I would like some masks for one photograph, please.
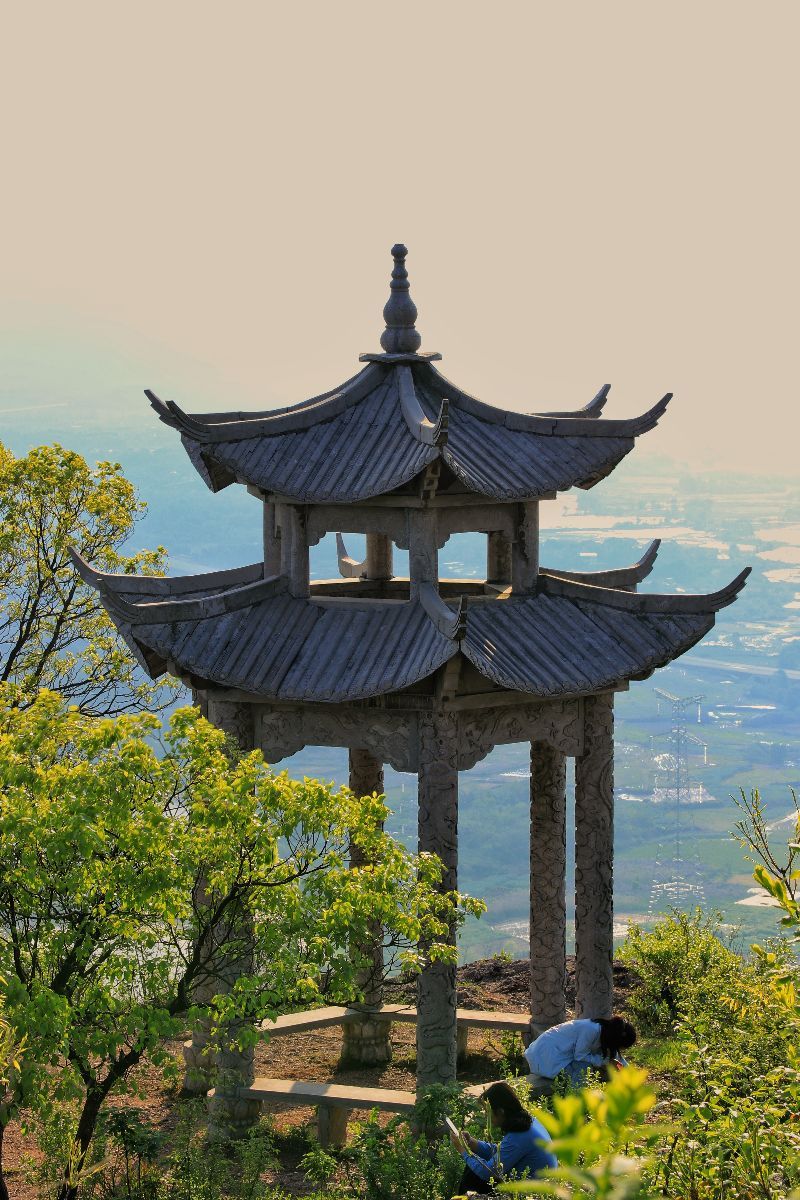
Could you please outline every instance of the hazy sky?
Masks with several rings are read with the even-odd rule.
[[[669,389],[677,394],[669,414],[643,447],[691,461],[787,472],[795,467],[800,426],[795,341],[798,313],[798,55],[800,8],[796,2],[542,2],[538,0],[272,3],[86,2],[5,5],[0,66],[4,246],[0,271],[0,408],[78,400],[139,409],[145,385],[192,408],[257,407],[295,402],[353,374],[359,352],[378,349],[393,241],[404,240],[424,349],[442,351],[444,374],[487,401],[525,410],[582,405],[605,382],[613,383],[608,416],[642,412]]]

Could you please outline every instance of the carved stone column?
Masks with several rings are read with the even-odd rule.
[[[503,530],[490,531],[487,536],[487,581],[497,583],[510,583],[512,578],[512,547],[510,539]]]
[[[383,581],[391,580],[393,573],[393,551],[392,540],[388,535],[380,533],[366,533],[366,560],[365,577],[372,580]]]
[[[235,1043],[241,1028],[239,1022],[222,1030],[212,1045],[207,1023],[197,1029],[184,1049],[186,1067],[185,1084],[188,1090],[197,1091],[208,1085],[213,1060],[215,1087],[209,1110],[209,1136],[220,1140],[241,1136],[260,1118],[260,1102],[239,1099],[236,1094],[237,1088],[251,1084],[254,1077],[252,1048],[241,1050]],[[209,944],[208,960],[211,967],[208,975],[198,985],[193,999],[201,1004],[230,990],[239,976],[252,970],[251,935],[247,913],[233,914],[224,924],[208,926],[206,934]],[[208,719],[230,736],[241,750],[248,751],[253,748],[254,734],[253,709],[250,705],[218,699],[212,696],[208,700]],[[208,903],[205,896],[206,882],[201,879],[196,882],[197,904]]]
[[[227,1141],[243,1137],[260,1119],[261,1101],[238,1098],[238,1088],[250,1086],[254,1079],[254,1050],[252,1046],[241,1048],[236,1044],[245,1022],[236,1021],[224,1027],[217,1036],[215,1059],[215,1087],[209,1101],[208,1135],[211,1140]],[[216,994],[224,994],[231,990],[239,976],[252,972],[252,952],[251,927],[247,912],[234,913],[224,928],[213,930],[220,949]]]
[[[303,506],[291,504],[281,504],[278,510],[281,538],[281,574],[288,576],[290,594],[301,598],[309,596],[310,577],[309,572],[309,547],[306,526],[305,510]]]
[[[264,500],[263,510],[264,575],[267,578],[281,574],[281,540],[276,525],[276,508],[274,504]]]
[[[531,1033],[535,1037],[545,1029],[564,1020],[566,1015],[565,990],[566,964],[566,764],[565,755],[544,741],[531,742],[530,827],[530,955]]]
[[[441,885],[443,892],[457,888],[458,758],[458,726],[456,713],[439,712],[420,715],[419,727],[419,851],[436,854],[445,865]],[[417,1056],[417,1090],[435,1083],[451,1083],[456,1077],[457,1047],[456,1002],[456,966],[437,962],[424,967],[418,982]]]
[[[613,1005],[613,767],[614,760],[613,693],[603,693],[584,700],[584,752],[576,759],[575,840],[575,904],[576,1016],[590,1018],[611,1016]]]
[[[512,585],[514,591],[530,592],[535,586],[539,568],[539,510],[537,501],[529,501],[519,505],[512,551]]]
[[[204,1019],[194,1027],[191,1038],[183,1044],[184,1072],[184,1091],[204,1097],[213,1084],[216,1048],[210,1036],[210,1021]],[[219,990],[213,975],[205,975],[196,981],[192,989],[191,999],[194,1005],[203,1006],[208,1005]],[[199,911],[207,905],[206,880],[202,878],[195,882],[193,901],[195,909]],[[210,947],[204,947],[204,958],[210,957]]]
[[[438,586],[437,516],[435,509],[412,509],[407,512],[408,528],[410,588],[411,599],[416,597],[421,583],[429,583]]]
[[[346,1022],[343,1027],[343,1042],[340,1065],[374,1065],[388,1063],[391,1059],[390,1025],[387,1021],[363,1018],[356,1021]],[[384,793],[383,763],[368,751],[363,749],[351,749],[349,753],[349,787],[358,797]],[[382,979],[384,967],[383,954],[383,931],[378,923],[374,930],[374,940],[368,949],[371,959],[371,966],[367,967],[358,981],[364,995],[364,1005],[369,1008],[380,1007],[383,996]],[[350,852],[350,867],[363,866],[366,860],[360,847],[353,845]]]

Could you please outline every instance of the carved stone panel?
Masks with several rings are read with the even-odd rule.
[[[473,710],[462,710],[459,714],[459,744],[458,765],[460,770],[467,770],[489,754],[496,745],[540,740],[568,755],[578,755],[583,747],[582,728],[582,700],[574,699],[536,704]]]
[[[207,716],[209,721],[230,736],[243,751],[251,751],[254,746],[254,710],[252,705],[236,701],[228,701],[209,696],[207,703]]]
[[[259,704],[256,708],[256,742],[270,763],[275,763],[309,745],[326,745],[366,749],[381,762],[388,762],[399,771],[415,771],[417,763],[416,714],[372,709],[357,709],[334,705],[322,706],[298,705],[294,707],[273,708]]]
[[[272,710],[262,706],[256,708],[256,715],[254,720],[256,745],[261,749],[266,761],[272,764],[301,750],[306,745],[303,726],[303,715],[301,709],[278,709]]]
[[[584,753],[576,759],[575,794],[575,910],[576,1012],[579,1017],[608,1017],[613,1009],[613,783],[614,745],[613,694],[605,693],[586,698],[584,705]]]

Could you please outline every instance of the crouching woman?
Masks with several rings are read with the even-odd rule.
[[[499,1145],[479,1140],[464,1132],[461,1136],[466,1151],[453,1139],[457,1148],[462,1150],[465,1166],[459,1189],[461,1193],[472,1191],[481,1194],[491,1194],[494,1184],[522,1178],[535,1178],[543,1168],[558,1166],[556,1156],[545,1147],[550,1138],[544,1127],[527,1112],[508,1084],[499,1082],[490,1085],[482,1098],[489,1104],[492,1125],[502,1133]]]

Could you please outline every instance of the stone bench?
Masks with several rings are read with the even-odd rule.
[[[336,1006],[283,1015],[261,1023],[260,1029],[271,1036],[286,1035],[366,1019],[416,1024],[417,1020],[417,1007],[405,1004],[386,1004],[374,1009],[358,1009]],[[523,1037],[530,1033],[530,1017],[523,1013],[499,1012],[458,1008],[457,1015],[458,1056],[462,1057],[466,1054],[469,1029],[481,1028],[520,1033]]]
[[[324,1148],[345,1145],[348,1119],[353,1109],[375,1109],[400,1113],[414,1112],[415,1093],[398,1090],[269,1078],[256,1078],[251,1086],[238,1088],[236,1094],[238,1099],[316,1107],[317,1113],[319,1145]]]

